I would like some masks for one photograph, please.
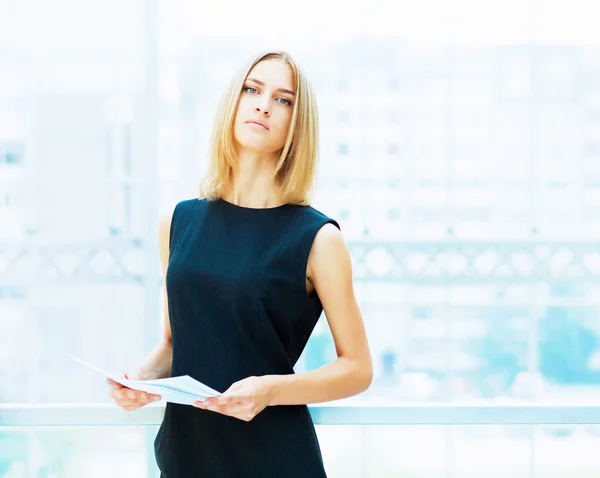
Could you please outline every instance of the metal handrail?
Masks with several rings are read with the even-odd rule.
[[[555,424],[569,425],[590,424],[600,424],[600,405],[552,403],[434,403],[406,403],[375,405],[331,405],[325,404],[309,405],[309,410],[315,425],[530,425]],[[0,403],[0,427],[46,427],[81,426],[85,427],[104,426],[158,426],[162,421],[166,404],[162,402],[157,404],[150,404],[133,412],[126,412],[112,403]]]

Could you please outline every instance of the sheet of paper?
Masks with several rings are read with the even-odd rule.
[[[197,400],[203,400],[209,397],[220,395],[221,393],[196,380],[188,375],[149,380],[132,380],[123,378],[105,371],[69,353],[70,357],[84,365],[129,388],[146,392],[160,395],[161,399],[169,402],[182,404],[191,405]]]

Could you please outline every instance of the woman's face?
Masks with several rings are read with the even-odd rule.
[[[247,76],[244,84],[234,122],[234,139],[241,148],[266,153],[277,152],[283,148],[288,133],[295,100],[295,88],[292,71],[287,63],[276,60],[265,60],[254,66]]]

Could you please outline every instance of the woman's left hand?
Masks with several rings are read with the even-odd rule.
[[[269,404],[273,390],[272,381],[266,376],[251,376],[234,383],[224,392],[218,396],[195,402],[193,406],[199,408],[216,412],[227,415],[249,422]]]

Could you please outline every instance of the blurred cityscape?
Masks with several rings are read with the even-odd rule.
[[[351,401],[376,404],[402,401],[511,400],[594,400],[600,396],[599,290],[600,176],[600,47],[588,46],[515,45],[482,47],[413,45],[399,39],[364,36],[325,50],[316,41],[294,54],[315,86],[321,117],[320,164],[314,207],[339,220],[353,258],[356,290],[366,324],[376,366],[373,387]],[[159,212],[193,195],[204,170],[207,146],[217,101],[235,70],[256,52],[252,39],[199,36],[179,54],[158,54],[149,47],[125,50],[118,41],[96,56],[57,53],[24,61],[20,53],[0,43],[0,375],[0,402],[109,402],[105,383],[66,356],[69,352],[116,372],[133,367],[158,341],[161,329],[161,285],[156,236]],[[335,349],[324,314],[297,365],[297,371],[314,369],[335,359]],[[0,432],[0,476],[19,476],[14,467],[28,457],[30,441],[21,435]],[[35,476],[68,476],[49,472]]]

